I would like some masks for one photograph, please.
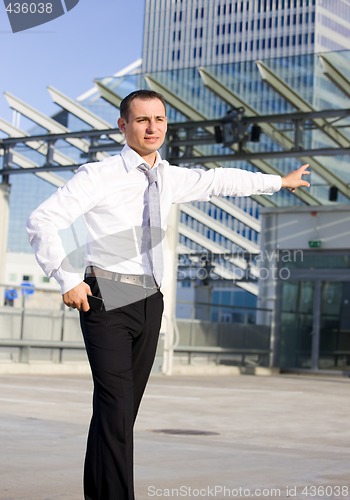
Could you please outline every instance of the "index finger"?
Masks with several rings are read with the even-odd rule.
[[[301,171],[301,175],[305,174],[309,174],[312,173],[308,170],[307,170],[309,166],[309,164],[305,164],[303,165],[297,170]]]

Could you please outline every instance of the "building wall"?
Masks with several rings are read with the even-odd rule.
[[[143,71],[158,71],[214,64],[252,60],[263,58],[312,53],[333,50],[350,49],[350,0],[337,0],[331,2],[327,0],[214,0],[195,0],[191,1],[173,0],[146,0],[143,54]]]

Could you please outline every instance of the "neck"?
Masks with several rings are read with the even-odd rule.
[[[150,167],[151,168],[155,165],[157,157],[156,153],[151,153],[153,154],[147,155],[142,157],[145,161]]]

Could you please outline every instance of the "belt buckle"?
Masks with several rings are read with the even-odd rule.
[[[153,281],[152,277],[147,275],[143,275],[143,288],[146,289],[152,289],[156,288],[156,286],[155,282],[154,282],[149,285],[148,284],[149,281]]]

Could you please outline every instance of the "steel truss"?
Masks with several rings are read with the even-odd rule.
[[[304,148],[304,133],[306,129],[317,128],[322,131],[322,127],[317,126],[316,120],[321,118],[326,119],[338,119],[327,123],[335,129],[334,123],[350,115],[350,109],[328,110],[244,117],[244,108],[234,108],[225,117],[213,120],[189,121],[169,124],[166,146],[166,157],[170,162],[178,164],[186,164],[233,161],[249,161],[254,159],[311,156],[322,156],[350,154],[350,137],[349,147],[339,146],[319,148]],[[21,137],[10,137],[0,140],[0,150],[3,156],[3,165],[0,171],[5,183],[9,175],[25,173],[36,173],[40,171],[53,171],[76,170],[81,164],[92,161],[96,161],[97,152],[117,153],[123,146],[110,138],[121,131],[117,128],[100,130],[92,129],[75,132],[43,134]],[[259,125],[265,123],[280,123],[291,124],[294,139],[292,148],[288,150],[274,151],[244,151],[245,144],[250,140],[258,144],[260,134]],[[85,160],[80,164],[61,165],[54,161],[53,157],[57,141],[62,140],[66,141],[73,138],[82,138],[87,141],[86,152],[80,154]],[[39,141],[41,146],[46,146],[45,162],[37,167],[23,168],[16,167],[13,161],[12,152],[19,145],[26,145],[34,141]],[[221,144],[232,148],[231,153],[197,156],[192,151],[198,145]],[[350,127],[349,123],[341,127]]]

